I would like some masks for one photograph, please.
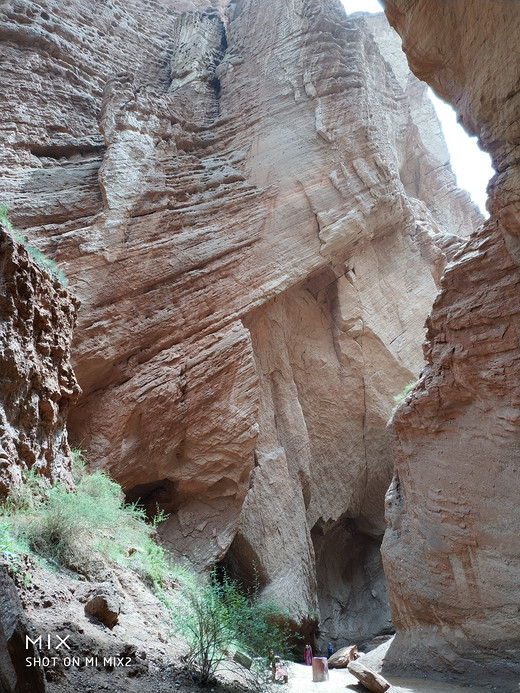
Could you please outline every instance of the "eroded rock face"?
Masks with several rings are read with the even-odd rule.
[[[410,98],[425,98],[418,82],[406,74],[380,19],[347,18],[339,2],[271,2],[267,16],[260,2],[241,0],[230,4],[114,2],[100,11],[97,3],[63,4],[50,0],[44,5],[7,3],[1,28],[19,89],[30,94],[37,79],[39,94],[13,110],[5,128],[10,168],[4,190],[15,199],[13,218],[63,264],[82,303],[74,349],[74,365],[84,394],[69,418],[72,437],[87,447],[93,465],[106,467],[124,486],[131,500],[139,498],[153,511],[157,503],[172,515],[161,531],[171,549],[206,566],[223,557],[234,572],[252,580],[253,563],[267,595],[274,596],[300,617],[321,615],[324,635],[331,641],[361,640],[389,628],[389,617],[378,547],[384,529],[383,497],[393,471],[386,426],[395,394],[422,369],[423,324],[445,264],[481,217],[456,187],[442,145],[423,123],[429,119]],[[36,191],[45,190],[44,211]]]
[[[26,667],[26,658],[30,657],[32,662],[40,659],[40,654],[34,642],[37,638],[31,638],[32,633],[14,582],[9,574],[8,567],[3,561],[0,566],[0,689],[6,693],[45,693],[46,689],[44,671],[42,667],[38,666]]]
[[[397,457],[396,476],[387,498],[389,526],[383,545],[393,620],[399,631],[386,659],[387,668],[407,668],[498,684],[502,690],[516,690],[519,671],[520,620],[519,535],[520,346],[518,340],[520,321],[520,178],[518,164],[518,137],[520,133],[518,94],[520,19],[514,2],[434,3],[387,1],[387,16],[403,37],[403,45],[413,70],[453,103],[464,126],[491,153],[497,173],[490,186],[490,219],[463,247],[445,273],[428,324],[425,352],[428,364],[419,383],[396,413],[391,425]]]
[[[0,224],[0,497],[4,497],[11,486],[19,482],[24,470],[33,469],[54,479],[70,477],[70,451],[67,440],[66,421],[71,404],[77,399],[80,390],[70,364],[70,345],[76,318],[77,302],[59,281],[36,265],[23,245],[15,239],[9,229]]]

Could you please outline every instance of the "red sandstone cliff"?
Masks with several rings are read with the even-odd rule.
[[[383,499],[394,466],[385,427],[396,394],[422,370],[423,324],[447,261],[481,218],[455,184],[440,139],[423,125],[434,116],[424,103],[425,88],[405,71],[381,19],[347,18],[338,2],[271,2],[267,17],[258,1],[242,0],[230,4],[121,2],[22,3],[4,3],[0,33],[5,57],[2,194],[13,209],[12,220],[63,265],[82,304],[72,358],[84,394],[68,420],[73,440],[88,448],[92,465],[106,467],[124,486],[130,499],[141,498],[153,510],[157,502],[171,515],[162,536],[173,550],[206,565],[224,557],[233,572],[250,579],[253,561],[265,589],[302,616],[318,612],[327,636],[365,638],[390,626],[378,545],[384,530]]]
[[[383,548],[392,612],[399,633],[387,659],[387,668],[432,671],[439,675],[491,682],[502,690],[516,690],[520,658],[519,507],[520,375],[519,342],[520,308],[519,263],[520,204],[519,135],[520,16],[517,3],[506,0],[456,3],[431,1],[418,3],[385,0],[387,17],[399,32],[412,69],[456,108],[459,119],[469,133],[478,135],[481,146],[490,152],[497,173],[490,186],[490,219],[458,253],[446,271],[428,323],[425,357],[429,363],[416,387],[393,417],[392,426],[396,456],[396,475],[386,501],[390,527],[385,536]]]
[[[70,344],[76,319],[77,301],[51,274],[39,267],[22,244],[16,240],[9,228],[0,223],[0,498],[4,498],[9,489],[21,479],[22,471],[34,468],[53,479],[70,479],[71,460],[65,427],[70,406],[77,400],[79,388],[70,365]]]

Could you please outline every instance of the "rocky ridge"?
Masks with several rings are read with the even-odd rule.
[[[518,165],[518,139],[520,132],[518,93],[520,23],[517,7],[511,2],[447,3],[433,1],[427,4],[385,0],[386,12],[391,23],[399,32],[412,69],[455,107],[460,121],[491,155],[497,172],[489,187],[491,217],[457,254],[441,280],[441,291],[428,318],[425,354],[428,363],[420,380],[394,416],[391,425],[396,455],[396,474],[387,498],[387,515],[390,525],[382,545],[393,619],[399,633],[385,660],[386,669],[431,672],[436,676],[498,684],[503,691],[516,690],[519,672],[519,515],[518,439],[520,422],[518,329],[520,320],[519,253],[520,215],[520,173]]]
[[[425,89],[405,72],[380,19],[347,18],[338,2],[273,2],[267,19],[252,0],[221,4],[166,2],[57,3],[52,0],[20,4],[12,0],[3,7],[0,34],[5,50],[4,92],[20,94],[20,99],[3,99],[9,113],[1,125],[5,148],[2,189],[16,225],[63,265],[82,304],[71,357],[83,395],[68,417],[71,438],[88,449],[93,467],[105,467],[125,486],[129,500],[142,499],[152,512],[158,504],[171,515],[162,536],[173,551],[206,566],[222,558],[234,573],[250,581],[253,563],[266,593],[291,607],[299,618],[319,616],[328,639],[366,638],[390,627],[379,545],[384,530],[383,501],[393,465],[385,426],[396,394],[422,370],[423,323],[447,261],[481,219],[467,198],[457,191],[438,136],[423,127],[432,115],[417,117]]]
[[[80,390],[70,364],[70,348],[78,304],[77,300],[47,271],[38,266],[22,243],[16,239],[8,225],[0,224],[0,497],[5,498],[12,486],[20,482],[22,473],[30,469],[36,469],[54,479],[70,479],[71,460],[66,428],[67,417],[71,406],[78,398]]]

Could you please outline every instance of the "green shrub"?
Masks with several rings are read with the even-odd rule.
[[[289,652],[289,619],[274,602],[262,602],[259,597],[259,585],[246,592],[224,572],[213,571],[209,579],[202,583],[188,568],[172,564],[161,546],[155,541],[157,525],[167,518],[159,509],[151,525],[145,521],[145,510],[139,506],[125,503],[121,487],[104,472],[86,473],[83,452],[73,450],[75,489],[60,482],[51,485],[46,479],[32,471],[25,472],[23,482],[0,508],[0,549],[15,572],[22,563],[20,559],[25,551],[39,556],[58,568],[67,568],[90,578],[99,564],[114,562],[135,570],[168,607],[173,620],[189,644],[188,664],[204,684],[212,678],[219,667],[226,666],[250,689],[264,690],[269,679],[268,650],[272,649],[284,658]],[[237,651],[251,659],[251,667],[247,668],[233,659]]]
[[[14,540],[9,531],[8,525],[0,520],[0,551],[3,555],[11,569],[15,570],[18,564],[19,554],[15,545]]]
[[[209,580],[202,585],[195,582],[181,584],[181,597],[174,618],[180,631],[188,641],[189,649],[188,662],[191,668],[199,674],[201,682],[205,684],[213,677],[219,667],[231,668],[251,688],[262,690],[268,680],[268,650],[272,649],[283,657],[289,653],[289,619],[274,602],[262,603],[259,598],[258,588],[246,593],[242,592],[238,583],[225,574],[219,577],[214,570]],[[233,657],[236,651],[246,655],[253,661],[250,669],[239,665]]]
[[[21,540],[19,540],[13,536],[8,520],[4,516],[0,515],[0,552],[7,565],[9,573],[14,577],[23,571],[23,585],[27,584],[30,580],[29,572],[27,568],[26,558],[28,551],[28,546]]]
[[[401,392],[394,396],[395,405],[392,410],[392,413],[394,413],[400,403],[408,394],[414,386],[416,381],[410,381],[404,388]]]
[[[72,467],[72,473],[74,481],[77,483],[86,475],[87,471],[87,462],[84,451],[81,448],[71,447]]]
[[[63,286],[68,287],[68,280],[64,272],[59,267],[55,261],[47,257],[38,249],[29,243],[25,237],[15,231],[12,224],[8,218],[9,207],[4,204],[0,204],[0,222],[4,224],[13,235],[17,241],[23,244],[27,251],[39,266],[57,279]]]
[[[13,486],[8,497],[3,503],[1,507],[1,515],[5,517],[35,510],[38,507],[47,499],[51,486],[49,480],[37,473],[32,469],[23,472],[22,483],[16,486]]]
[[[72,489],[60,482],[52,486],[38,475],[31,471],[24,474],[24,482],[19,488],[14,489],[2,508],[1,525],[13,540],[57,566],[64,567],[88,576],[100,561],[112,561],[136,570],[151,588],[160,591],[169,581],[169,565],[164,549],[154,541],[156,530],[146,522],[144,510],[134,505],[125,504],[121,486],[102,471],[86,474],[76,465],[76,488]]]
[[[15,233],[12,224],[8,218],[8,214],[9,208],[6,204],[0,204],[0,223],[7,227],[10,232],[14,234]]]

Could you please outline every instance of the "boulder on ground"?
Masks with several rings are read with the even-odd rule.
[[[124,598],[123,594],[116,584],[106,580],[106,582],[80,584],[75,593],[76,598],[85,605],[84,609],[86,614],[94,617],[100,620],[106,627],[112,628],[117,623],[121,608]]]
[[[352,645],[345,647],[341,648],[335,652],[329,657],[328,661],[328,665],[329,669],[336,668],[346,668],[349,662],[353,661],[359,656],[356,645]]]
[[[390,687],[390,683],[377,673],[369,669],[358,661],[353,661],[348,664],[347,668],[350,673],[357,678],[363,686],[374,693],[385,693]]]
[[[84,608],[86,613],[100,620],[107,627],[112,628],[117,623],[119,615],[121,609],[121,605],[116,595],[105,592],[101,592],[91,597],[86,603]]]

